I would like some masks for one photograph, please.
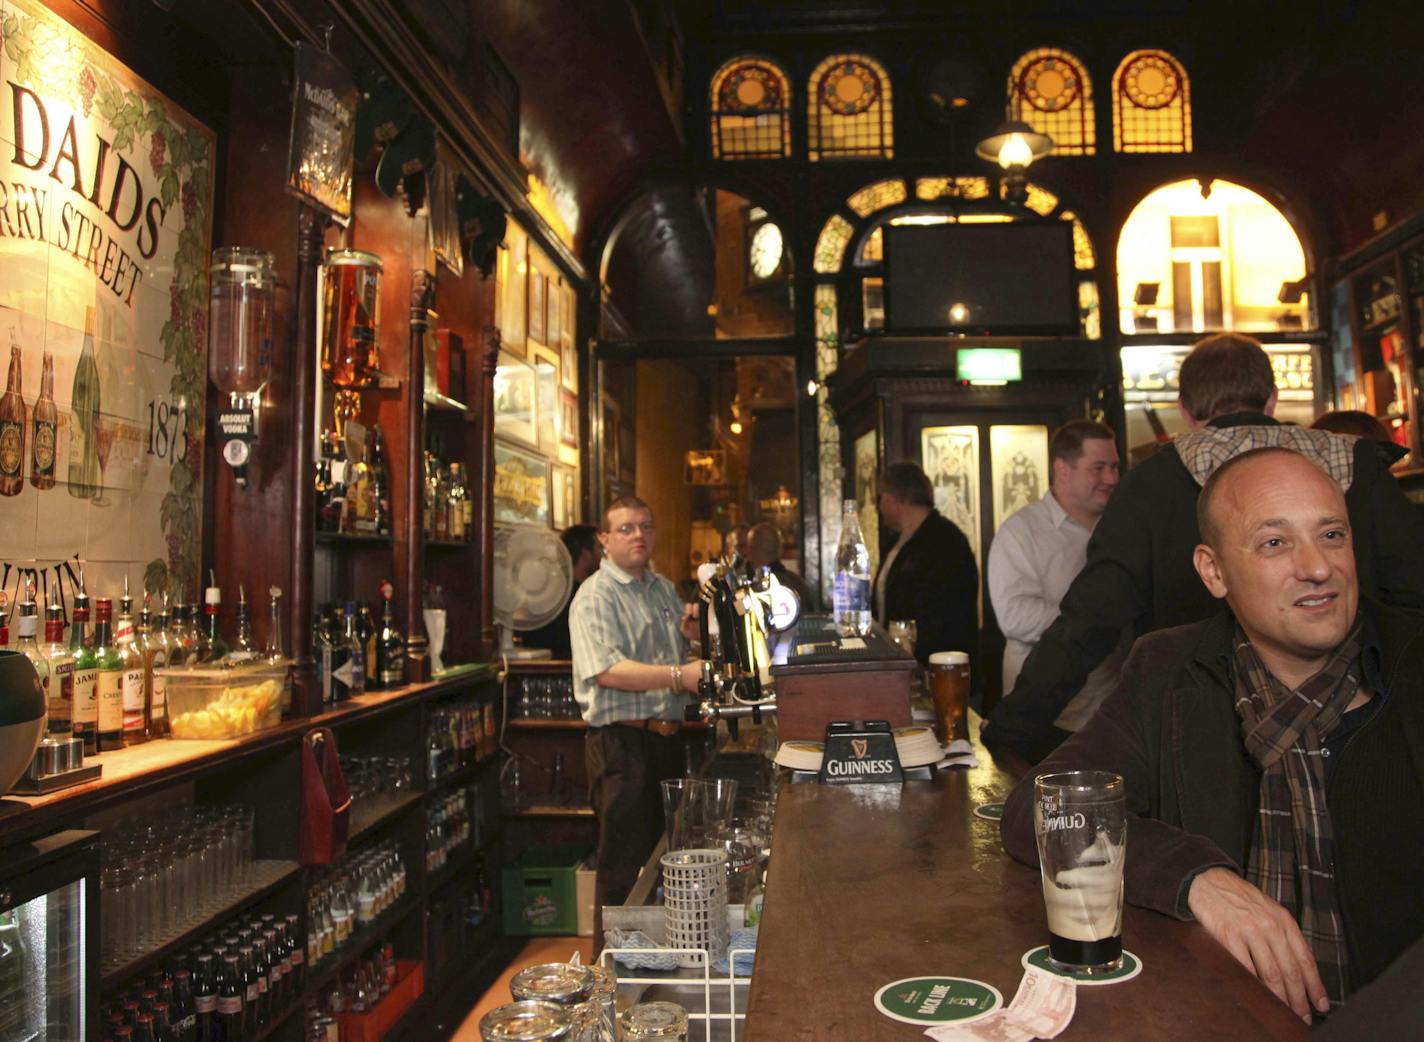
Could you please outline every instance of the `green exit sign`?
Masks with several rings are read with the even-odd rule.
[[[1004,384],[1022,379],[1021,350],[1013,348],[968,348],[956,350],[957,379],[975,384]]]

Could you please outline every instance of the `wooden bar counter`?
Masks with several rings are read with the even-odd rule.
[[[1015,781],[979,749],[980,767],[942,770],[934,781],[889,785],[828,786],[783,783],[775,813],[774,846],[745,1029],[747,1042],[861,1042],[923,1038],[925,1028],[891,1020],[876,1010],[872,997],[882,985],[903,978],[935,975],[968,977],[994,985],[1010,1001],[1022,976],[1021,956],[1048,940],[1038,873],[1011,860],[1000,845],[998,822],[975,817],[975,805],[1003,802]],[[1183,923],[1129,905],[1124,916],[1124,946],[1144,961],[1137,978],[1107,986],[1078,987],[1076,1014],[1060,1041],[1097,1040],[1303,1039],[1307,1027],[1195,923]]]

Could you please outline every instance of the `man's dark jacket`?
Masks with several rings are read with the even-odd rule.
[[[1125,876],[1127,901],[1171,916],[1189,919],[1185,897],[1192,877],[1210,867],[1223,866],[1244,875],[1258,810],[1259,771],[1245,751],[1234,700],[1231,662],[1235,620],[1221,609],[1208,621],[1161,630],[1138,640],[1124,667],[1120,683],[1092,719],[1017,785],[1006,804],[1000,831],[1006,850],[1019,861],[1037,864],[1033,817],[1035,775],[1073,769],[1104,769],[1124,776],[1129,818]],[[1351,989],[1369,982],[1424,933],[1424,616],[1361,601],[1366,620],[1366,681],[1382,701],[1373,717],[1348,738],[1327,771],[1326,797],[1334,833],[1337,890],[1349,948]]]
[[[978,568],[967,538],[953,522],[933,510],[900,549],[886,578],[884,623],[900,619],[915,619],[917,630],[916,655],[923,664],[934,651],[960,650],[974,655],[977,649],[978,619]]]
[[[1089,673],[1117,646],[1127,626],[1136,635],[1210,617],[1218,608],[1193,567],[1193,552],[1200,539],[1195,513],[1199,487],[1173,446],[1169,445],[1122,477],[1091,537],[1084,566],[1060,602],[1060,613],[1027,658],[1010,697],[999,702],[982,737],[992,749],[1009,748],[1032,761],[1037,759],[1058,715],[1082,687]],[[1424,523],[1389,471],[1384,452],[1378,444],[1360,439],[1355,446],[1352,485],[1345,495],[1351,526],[1361,593],[1400,607],[1424,610]],[[1211,427],[1276,424],[1267,415],[1248,411],[1211,420]]]

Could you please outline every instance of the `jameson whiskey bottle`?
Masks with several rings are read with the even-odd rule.
[[[83,739],[86,755],[97,752],[98,705],[97,698],[97,663],[88,632],[90,617],[90,602],[85,590],[83,574],[81,570],[79,588],[75,595],[73,619],[71,630],[70,650],[74,656],[74,698],[73,721],[74,737]]]
[[[11,330],[11,354],[5,393],[0,399],[0,495],[15,496],[23,489],[24,479],[26,424],[26,413],[22,392],[21,348],[14,341],[14,334]]]
[[[53,599],[46,610],[45,625],[45,643],[41,651],[48,658],[50,678],[48,697],[48,734],[68,739],[73,731],[74,679],[74,656],[63,641],[64,620],[62,607]]]
[[[125,662],[112,636],[113,607],[111,598],[100,597],[95,599],[94,659],[97,670],[98,732],[98,748],[101,752],[123,748],[124,743],[123,680]]]
[[[31,459],[30,482],[33,487],[40,490],[52,488],[56,482],[56,453],[58,418],[54,397],[54,364],[52,352],[44,352],[42,359],[42,377],[40,394],[34,406],[31,427]]]
[[[84,337],[80,357],[77,364],[71,398],[73,420],[70,433],[68,476],[68,489],[71,495],[83,499],[93,499],[99,492],[99,470],[96,431],[100,408],[100,383],[93,342],[94,311],[89,307],[86,311]]]

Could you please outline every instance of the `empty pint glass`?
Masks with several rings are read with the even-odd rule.
[[[1088,770],[1040,775],[1035,780],[1034,819],[1050,938],[1050,961],[1061,970],[1087,975],[1111,973],[1120,968],[1122,960],[1121,930],[1126,832],[1124,782],[1118,774]]]

